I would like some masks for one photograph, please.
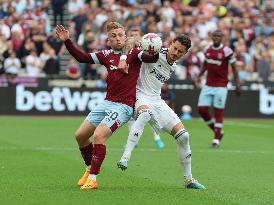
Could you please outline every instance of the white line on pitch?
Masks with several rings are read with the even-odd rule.
[[[272,126],[270,125],[258,124],[247,122],[239,122],[229,121],[225,121],[224,124],[227,125],[231,125],[241,127],[246,127],[261,128],[273,128],[274,126],[274,125]]]
[[[241,154],[274,154],[274,151],[264,150],[235,150],[217,149],[219,150],[213,149],[192,149],[193,153],[197,152],[202,153],[222,153]],[[43,151],[77,151],[78,149],[79,148],[67,147],[62,147],[64,148],[58,147],[35,147],[31,148],[27,147],[0,147],[0,151],[19,150],[17,151],[24,150]],[[157,149],[153,148],[136,148],[135,151],[138,152],[165,152],[176,151],[176,149],[166,148],[162,150]],[[108,148],[109,151],[113,151],[118,152],[118,151],[122,153],[123,149],[121,148]]]

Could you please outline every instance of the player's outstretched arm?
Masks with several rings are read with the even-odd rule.
[[[66,47],[69,52],[78,62],[83,63],[94,63],[90,55],[89,54],[84,52],[80,49],[70,40],[69,36],[69,32],[66,28],[61,25],[57,25],[55,31],[56,29],[56,33],[59,39],[61,39],[64,43]]]
[[[237,96],[241,95],[240,94],[240,84],[238,76],[238,72],[236,68],[235,63],[231,64],[233,74],[235,83],[236,89],[235,91]]]

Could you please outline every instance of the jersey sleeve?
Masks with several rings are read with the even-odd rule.
[[[90,54],[90,55],[95,65],[96,64],[100,64],[106,66],[106,64],[108,61],[108,57],[111,52],[111,50],[102,50],[100,51],[95,52],[91,53]]]
[[[236,58],[234,53],[232,49],[228,47],[225,47],[224,50],[224,54],[226,58],[229,62],[231,64],[235,63],[236,62]]]
[[[147,63],[156,63],[159,58],[159,54],[151,56],[146,54],[139,48],[133,48],[134,51],[135,49],[135,53],[136,51],[138,55],[137,55],[139,60],[142,62]]]

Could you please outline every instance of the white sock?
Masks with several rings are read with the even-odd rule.
[[[131,130],[133,125],[135,121],[133,118],[130,118],[129,122],[128,120],[128,126],[129,132]]]
[[[175,138],[177,142],[178,148],[178,154],[180,162],[180,163],[182,166],[184,173],[183,173],[186,180],[188,180],[192,179],[191,164],[191,152],[189,142],[189,136],[188,132],[184,129],[182,129],[175,134]]]
[[[150,120],[151,116],[149,110],[142,110],[136,120],[133,124],[130,131],[125,149],[120,161],[129,161],[133,150],[138,143],[139,140],[143,132],[144,127],[146,123]]]
[[[91,165],[90,165],[85,168],[87,169],[85,170],[90,171]]]
[[[96,180],[96,176],[98,175],[90,174],[89,173],[88,179],[91,180]]]

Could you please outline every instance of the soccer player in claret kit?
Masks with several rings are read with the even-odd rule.
[[[128,163],[130,159],[132,151],[137,144],[144,130],[144,127],[148,122],[159,134],[162,130],[173,136],[178,146],[178,153],[181,166],[182,164],[185,187],[189,189],[205,189],[205,187],[192,177],[191,164],[191,151],[189,141],[189,136],[188,132],[184,127],[180,119],[170,107],[161,98],[161,88],[164,82],[168,80],[175,69],[176,61],[185,55],[191,46],[191,41],[187,35],[178,35],[173,41],[169,48],[162,48],[157,56],[157,62],[152,64],[142,63],[140,74],[137,84],[137,88],[135,108],[136,121],[134,123],[130,131],[124,152],[120,160],[117,164],[119,169],[126,170],[128,167]],[[144,44],[143,39],[146,39],[147,33],[143,38],[141,42]],[[152,38],[153,34],[148,37]]]
[[[231,66],[234,77],[236,88],[236,96],[240,95],[240,86],[238,78],[238,74],[235,65],[236,59],[232,50],[232,49],[222,44],[223,32],[218,30],[212,33],[213,45],[206,48],[204,53],[205,59],[203,66],[195,82],[196,86],[200,88],[201,77],[207,70],[206,82],[201,91],[199,98],[198,105],[199,113],[210,129],[212,129],[214,133],[214,138],[212,142],[212,148],[218,148],[224,134],[223,131],[223,116],[227,95],[228,91],[227,87],[228,79],[228,75],[229,63]],[[215,122],[209,112],[209,107],[213,106],[214,110],[215,118]]]
[[[117,68],[121,55],[121,49],[124,47],[126,39],[125,28],[120,24],[116,22],[111,22],[107,24],[107,33],[109,42],[112,49],[99,51],[94,53],[86,53],[79,49],[74,44],[69,38],[69,32],[61,25],[56,26],[56,34],[61,39],[72,56],[78,61],[83,63],[100,64],[105,66],[108,72],[107,85],[107,92],[105,100],[92,110],[88,115],[75,134],[78,145],[87,168],[83,176],[78,182],[81,190],[87,190],[96,189],[98,186],[96,179],[106,154],[106,148],[105,144],[108,138],[125,123],[129,120],[132,115],[136,97],[136,85],[139,75],[140,67],[142,62],[154,62],[155,57],[146,55],[139,49],[135,48],[131,49],[127,59],[128,65],[129,63],[128,73],[123,73]],[[90,138],[93,134],[93,144],[90,139]]]

